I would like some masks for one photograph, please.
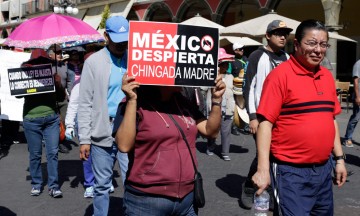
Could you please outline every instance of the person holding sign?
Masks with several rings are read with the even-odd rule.
[[[142,86],[135,81],[135,77],[124,75],[122,89],[126,95],[126,102],[122,102],[119,106],[115,120],[113,135],[120,151],[129,153],[129,167],[124,196],[124,210],[126,215],[147,215],[151,212],[155,215],[196,215],[193,205],[194,169],[188,148],[176,124],[184,131],[194,157],[196,153],[195,141],[199,131],[204,137],[215,138],[219,130],[221,118],[221,101],[226,87],[220,75],[215,81],[215,86],[212,90],[212,108],[207,121],[204,116],[193,103],[189,102],[181,93],[181,87],[158,86]]]
[[[47,168],[48,178],[47,183],[50,196],[56,198],[62,197],[62,192],[59,188],[58,177],[58,158],[59,130],[60,118],[56,111],[56,101],[57,97],[56,93],[52,92],[50,93],[46,93],[24,96],[23,121],[24,132],[28,146],[30,164],[29,167],[31,178],[32,189],[31,190],[31,196],[39,196],[42,190],[43,185],[41,162],[43,141],[46,149]],[[45,51],[39,49],[32,52],[32,55],[30,60],[22,64],[22,67],[30,67],[36,65],[49,64],[53,61],[47,57]],[[60,77],[55,73],[55,81],[56,91],[61,93],[65,91],[62,87]]]

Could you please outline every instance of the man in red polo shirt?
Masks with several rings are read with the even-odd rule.
[[[306,20],[299,25],[296,31],[294,42],[295,53],[290,59],[277,67],[269,74],[264,83],[261,99],[256,115],[260,117],[260,124],[257,132],[258,168],[252,179],[254,183],[258,188],[257,195],[261,194],[271,183],[274,190],[275,201],[274,215],[333,215],[332,170],[336,170],[334,183],[340,187],[345,183],[347,175],[338,128],[335,118],[341,111],[336,95],[335,83],[330,71],[320,65],[329,46],[328,41],[328,33],[325,27],[321,22],[314,20]],[[332,152],[335,164],[330,156]]]

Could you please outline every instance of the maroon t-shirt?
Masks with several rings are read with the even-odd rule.
[[[184,132],[196,161],[196,137],[198,132],[197,127],[196,120],[205,119],[203,115],[194,104],[190,104],[182,95],[178,94],[168,102],[158,101],[150,101],[139,103],[137,113],[137,132],[133,151],[129,153],[129,169],[127,175],[127,184],[140,191],[151,194],[155,194],[181,198],[193,190],[194,169],[188,148],[175,124],[168,115],[168,113],[172,115]],[[114,124],[114,132],[119,126],[125,109],[120,108]]]

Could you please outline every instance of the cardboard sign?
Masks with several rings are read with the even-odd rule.
[[[177,86],[204,86],[213,87],[217,75],[219,32],[217,28],[200,27],[173,23],[148,22],[140,21],[130,21],[128,67],[129,76],[135,76],[137,81],[143,84]]]
[[[52,71],[52,67],[50,63],[45,65],[39,65],[30,67],[16,68],[8,69],[8,74],[10,90],[11,95],[14,96],[26,95],[53,92],[55,91],[54,79]]]

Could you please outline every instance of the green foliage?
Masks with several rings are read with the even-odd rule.
[[[110,8],[108,4],[106,4],[102,13],[102,19],[99,26],[99,29],[104,29],[106,25],[106,20],[109,18],[111,13]]]

